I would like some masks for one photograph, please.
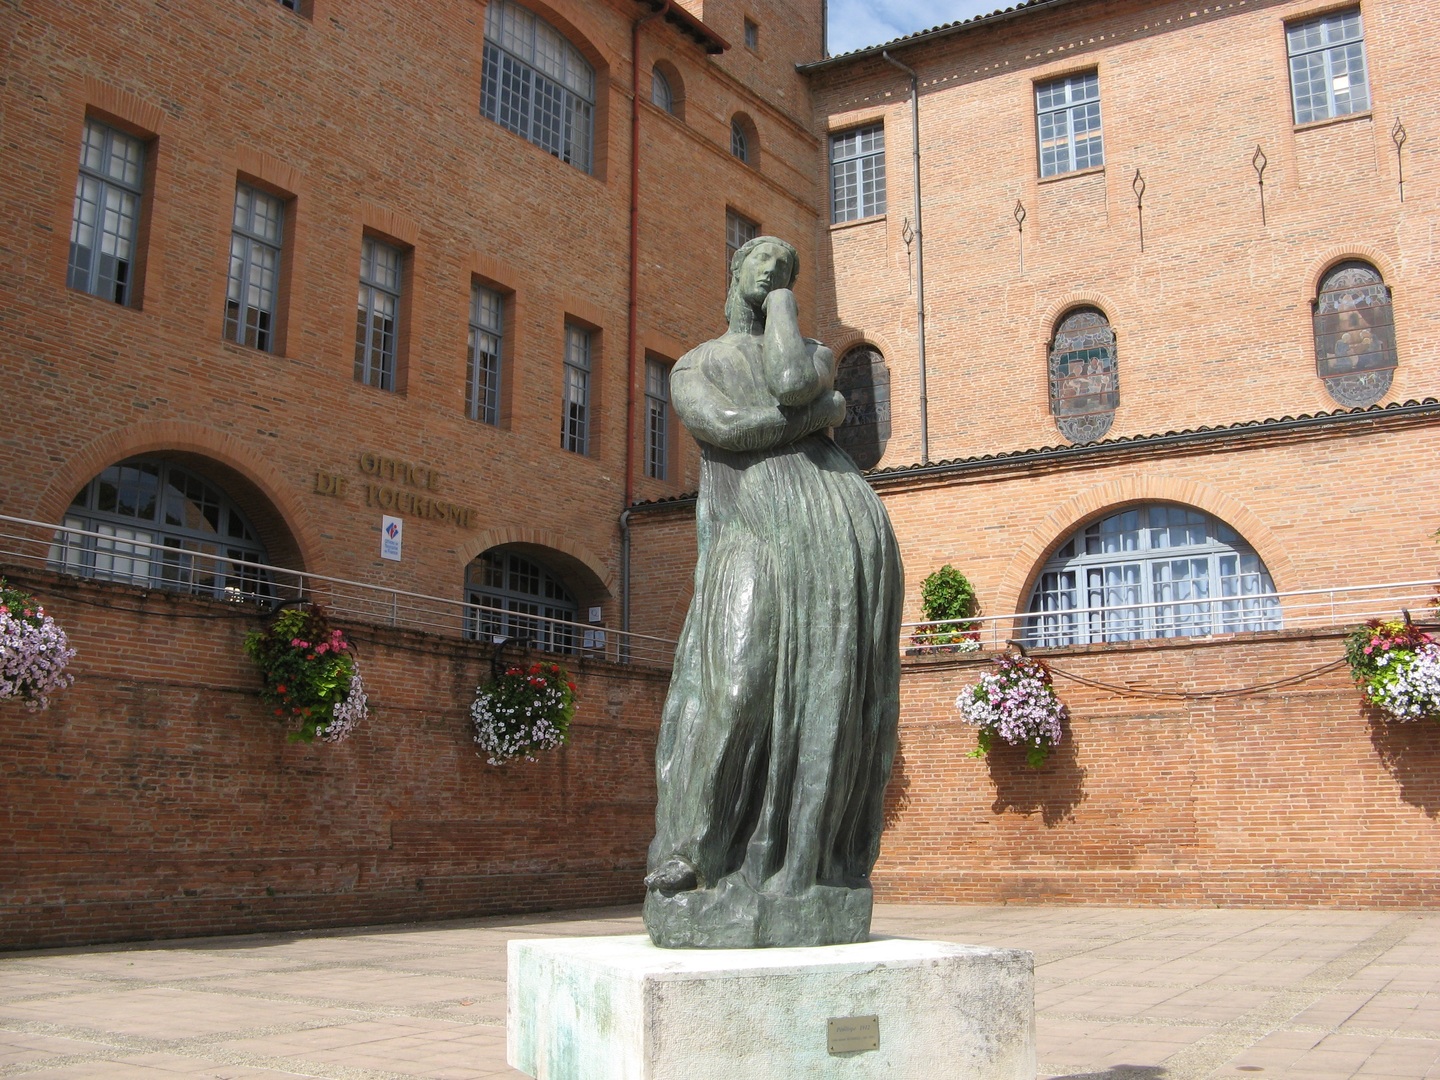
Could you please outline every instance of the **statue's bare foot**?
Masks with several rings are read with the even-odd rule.
[[[645,878],[645,884],[648,889],[668,895],[695,889],[699,886],[698,874],[693,866],[686,860],[677,856],[668,860]]]

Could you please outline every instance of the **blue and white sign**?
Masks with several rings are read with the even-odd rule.
[[[403,522],[401,518],[384,515],[382,521],[381,558],[399,562],[402,557],[403,531]]]

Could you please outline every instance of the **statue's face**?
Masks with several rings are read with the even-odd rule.
[[[766,242],[752,249],[741,266],[739,278],[739,290],[742,297],[752,306],[759,307],[769,293],[777,288],[787,288],[793,276],[789,252],[779,245]]]

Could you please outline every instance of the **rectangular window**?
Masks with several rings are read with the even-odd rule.
[[[402,284],[403,256],[401,250],[366,236],[363,240],[357,311],[357,324],[354,372],[356,381],[391,392],[395,386],[398,322]]]
[[[1035,86],[1040,176],[1045,177],[1103,166],[1103,147],[1097,71],[1068,76]]]
[[[565,323],[565,338],[562,436],[561,444],[564,449],[584,455],[589,453],[590,432],[589,421],[592,332],[573,324]]]
[[[68,286],[126,306],[132,303],[146,150],[141,140],[92,119],[85,121],[71,232],[67,278]]]
[[[668,470],[669,414],[670,408],[669,365],[656,359],[646,358],[646,476],[662,480],[666,479]]]
[[[232,227],[232,234],[224,327],[224,336],[229,340],[268,352],[273,351],[283,229],[284,206],[281,199],[242,183],[237,185]]]
[[[503,299],[501,294],[477,283],[472,286],[472,300],[470,313],[466,397],[468,418],[493,425],[499,424],[499,411],[503,332]]]
[[[758,224],[727,208],[726,217],[726,245],[725,276],[727,292],[729,285],[731,264],[738,249],[750,240],[755,239],[759,234]]]
[[[1326,14],[1287,26],[1286,31],[1295,122],[1301,124],[1367,111],[1370,105],[1360,9],[1354,8]]]
[[[758,51],[759,37],[759,28],[757,23],[749,18],[745,18],[743,23],[744,43],[747,48],[753,51]]]
[[[876,124],[831,135],[831,152],[832,224],[886,213],[886,186],[883,124]]]

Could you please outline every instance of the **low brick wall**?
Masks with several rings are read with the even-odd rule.
[[[569,746],[537,763],[492,768],[473,752],[467,705],[491,665],[487,648],[452,639],[352,624],[373,706],[370,721],[340,746],[290,744],[258,700],[259,681],[240,647],[257,616],[224,604],[43,574],[8,574],[41,595],[77,645],[76,682],[45,713],[0,706],[0,948],[429,919],[639,901],[654,804],[653,751],[668,675],[577,660],[572,669],[582,697]],[[983,656],[912,659],[904,666],[901,746],[876,884],[882,901],[1060,902],[1377,907],[1432,905],[1440,900],[1440,724],[1386,724],[1364,708],[1343,667],[1263,693],[1178,700],[1124,694],[1056,677],[1073,717],[1064,743],[1040,771],[1012,750],[973,760],[974,732],[960,721],[952,700],[988,663]],[[1150,642],[1050,653],[1054,667],[1095,683],[1199,693],[1252,686],[1323,667],[1341,656],[1340,635],[1279,632],[1233,640]]]
[[[1323,667],[1343,656],[1342,635],[1277,632],[1236,639],[1159,641],[1055,651],[1046,657],[1054,667],[1094,682],[1134,688],[1125,695],[1056,676],[1056,688],[1073,715],[1064,742],[1041,770],[1028,769],[1020,752],[1006,748],[981,761],[968,756],[976,740],[953,706],[955,697],[989,662],[981,657],[918,660],[907,663],[902,686],[902,756],[889,792],[891,820],[876,875],[878,895],[886,901],[1070,902],[1372,907],[1427,906],[1440,901],[1440,723],[1387,723],[1363,705],[1344,665],[1302,682],[1260,693],[1178,700],[1140,696],[1136,691],[1161,688],[1200,693],[1254,686]]]
[[[42,713],[0,704],[0,946],[33,946],[437,918],[640,901],[646,847],[653,832],[655,732],[668,674],[577,660],[570,667],[581,696],[569,745],[538,762],[494,768],[474,753],[467,711],[477,684],[490,676],[489,648],[473,642],[342,623],[357,645],[372,710],[368,722],[343,744],[286,744],[283,730],[258,700],[259,679],[240,645],[259,617],[222,603],[12,569],[9,578],[41,595],[78,650],[75,684]]]

